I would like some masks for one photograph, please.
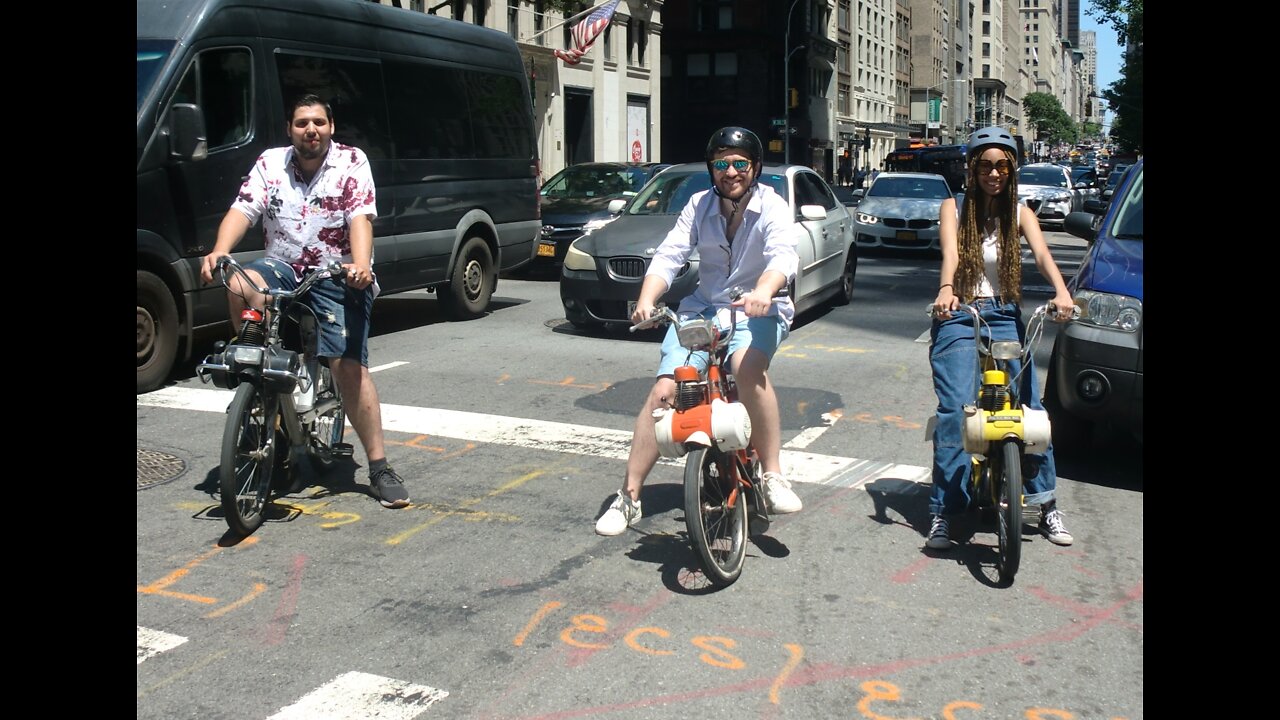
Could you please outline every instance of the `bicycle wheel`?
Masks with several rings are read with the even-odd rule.
[[[308,448],[308,454],[315,469],[321,473],[332,467],[336,460],[333,450],[334,446],[343,442],[345,431],[345,412],[343,408],[341,394],[328,366],[318,363],[315,379],[316,391],[314,400],[316,408],[321,408],[321,412],[315,419],[311,428],[311,438]]]
[[[265,395],[253,384],[245,383],[240,385],[229,408],[224,433],[220,467],[221,502],[226,520],[231,530],[247,537],[262,524],[266,508],[270,501],[271,481],[277,447],[276,436],[279,408],[278,400],[274,394]]]
[[[689,452],[686,458],[684,485],[685,497],[685,518],[690,541],[699,557],[706,576],[713,584],[723,587],[733,583],[741,575],[746,549],[746,498],[741,492],[732,493],[734,502],[730,507],[730,496],[735,484],[729,471],[730,458],[720,451],[701,447]]]
[[[1002,441],[1000,471],[996,480],[999,490],[998,532],[1000,556],[999,574],[1001,580],[1011,583],[1018,569],[1020,561],[1022,518],[1022,473],[1021,469],[1022,449],[1019,441],[1013,438]]]

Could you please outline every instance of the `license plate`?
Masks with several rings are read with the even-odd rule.
[[[638,301],[627,301],[626,316],[629,320],[634,313],[638,303]],[[665,303],[659,303],[655,305],[655,311],[665,306]]]
[[[552,244],[540,243],[537,249],[537,256],[542,257],[555,257],[555,245]]]
[[[895,238],[899,240],[905,240],[912,241],[916,240],[917,235],[915,231],[904,230],[900,230],[896,232]]]

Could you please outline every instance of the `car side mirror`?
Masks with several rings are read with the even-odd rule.
[[[1087,213],[1098,215],[1104,214],[1107,210],[1107,203],[1103,201],[1095,199],[1086,199],[1083,205],[1083,210]]]
[[[1095,214],[1088,212],[1072,212],[1066,216],[1063,225],[1066,232],[1092,243],[1096,236],[1096,224],[1099,218]]]
[[[804,220],[823,220],[827,218],[827,213],[825,208],[820,205],[803,205],[800,209],[800,214]]]
[[[615,199],[609,202],[608,207],[609,214],[617,214],[621,212],[629,200],[624,198],[618,198],[620,199]]]

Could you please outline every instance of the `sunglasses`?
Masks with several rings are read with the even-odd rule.
[[[994,169],[1002,176],[1008,176],[1012,170],[1012,164],[1006,160],[1000,160],[995,163],[985,160],[979,160],[976,165],[976,170],[979,176],[984,176],[989,174]]]
[[[747,160],[735,160],[731,161],[720,159],[711,162],[713,169],[720,172],[726,172],[731,165],[738,172],[744,172],[751,167],[751,161]]]

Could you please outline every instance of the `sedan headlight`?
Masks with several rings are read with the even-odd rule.
[[[1142,316],[1142,300],[1127,296],[1093,291],[1081,290],[1076,293],[1075,302],[1085,310],[1077,321],[1099,327],[1133,333],[1140,328]]]
[[[1056,191],[1048,195],[1048,199],[1053,202],[1067,202],[1071,200],[1071,193],[1064,191]]]
[[[590,255],[578,249],[576,239],[569,247],[563,262],[565,268],[571,270],[579,270],[594,271],[596,267],[594,258]]]
[[[876,224],[880,221],[878,217],[867,213],[857,212],[857,221],[864,224]]]

